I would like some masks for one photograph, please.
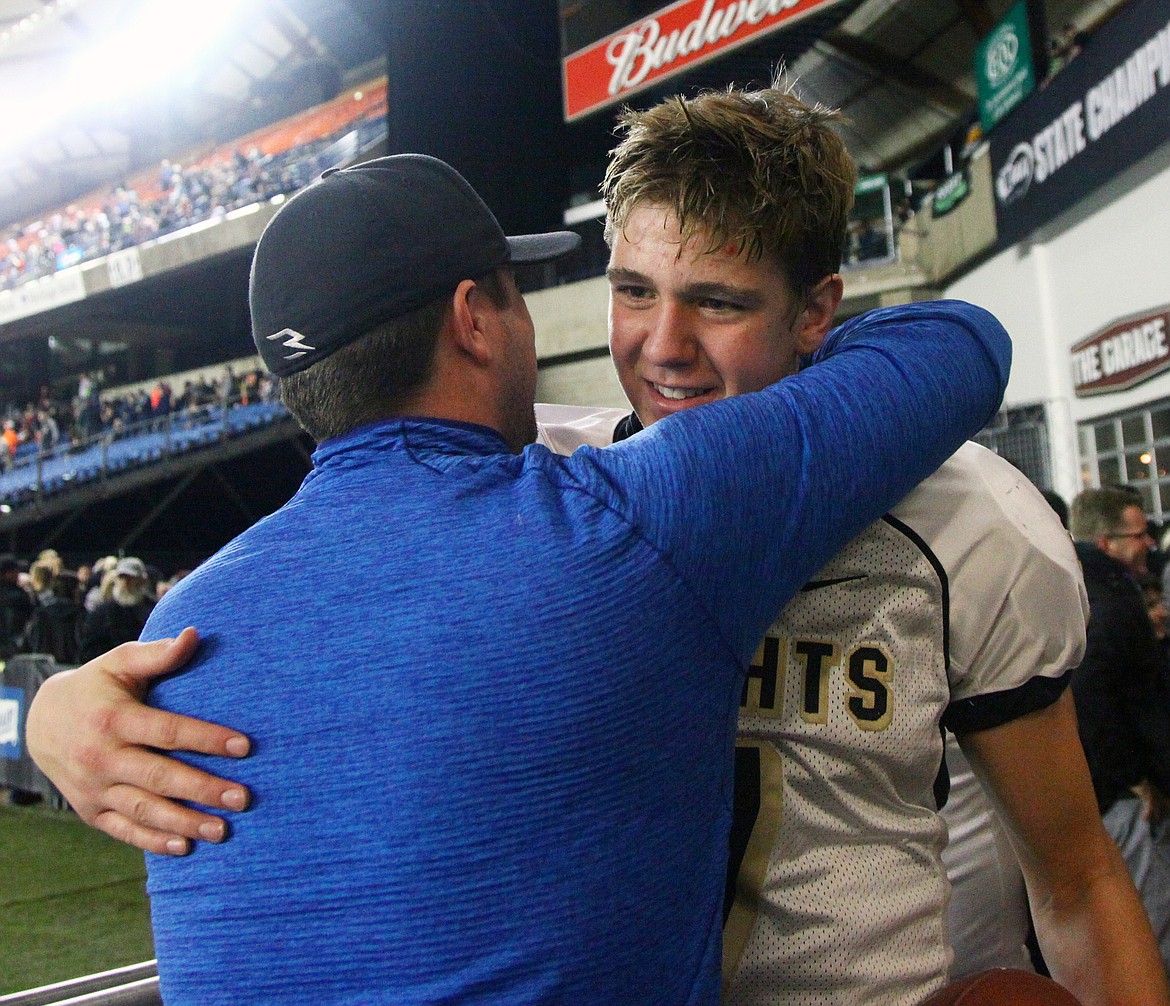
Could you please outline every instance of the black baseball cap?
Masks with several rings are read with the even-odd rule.
[[[559,257],[579,246],[580,236],[568,231],[506,237],[492,212],[465,179],[446,162],[421,154],[401,154],[329,171],[282,206],[265,227],[255,251],[250,280],[250,306],[254,341],[268,370],[281,377],[307,368],[381,323],[409,313],[453,291],[462,280],[476,278],[504,265],[545,262]]]

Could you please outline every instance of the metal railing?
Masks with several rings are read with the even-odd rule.
[[[88,438],[69,441],[16,460],[0,477],[0,513],[7,513],[56,493],[212,444],[270,423],[288,414],[280,402],[271,401],[232,406],[211,403],[108,428]]]
[[[162,1006],[156,962],[152,960],[146,962],[6,995],[0,997],[0,1006]]]

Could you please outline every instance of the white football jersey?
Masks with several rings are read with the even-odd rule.
[[[934,787],[943,759],[942,717],[959,730],[994,726],[1052,702],[1065,672],[1079,662],[1084,646],[1087,600],[1072,543],[1047,502],[1019,471],[979,445],[966,444],[885,518],[871,525],[822,569],[780,614],[752,659],[741,702],[736,762],[736,813],[731,840],[724,940],[725,1003],[797,1006],[916,1005],[945,983],[951,956],[946,927],[947,881],[941,858],[947,830],[938,813]],[[578,440],[561,413],[545,441],[563,451],[584,442],[600,446],[622,413],[617,410],[582,410],[591,426]]]
[[[1052,701],[1058,681],[1083,653],[1087,603],[1075,551],[1052,509],[1020,472],[984,448],[968,443],[887,516],[864,531],[813,578],[777,619],[753,661],[740,711],[737,790],[749,792],[739,803],[731,856],[736,890],[725,920],[725,1001],[736,1004],[917,1004],[945,982],[951,957],[946,928],[947,881],[940,855],[947,838],[932,789],[943,757],[942,717],[961,729],[999,724]],[[761,807],[752,827],[752,798]]]

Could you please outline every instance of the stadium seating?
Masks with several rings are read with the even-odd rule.
[[[349,159],[385,136],[387,88],[385,79],[373,81],[317,107],[202,154],[186,165],[186,170],[199,173],[219,169],[234,171],[238,151],[254,151],[261,157],[268,180],[262,192],[236,196],[226,203],[209,200],[206,206],[168,225],[164,224],[168,193],[163,190],[157,170],[143,171],[126,180],[114,194],[98,191],[76,201],[73,205],[43,214],[38,220],[0,236],[0,289],[10,289],[32,280],[189,225],[250,202],[302,188],[327,167]],[[154,223],[136,234],[130,221],[144,216]],[[8,251],[21,261],[19,266],[4,267]],[[125,201],[124,215],[114,207]]]
[[[39,498],[77,487],[109,475],[141,467],[265,427],[288,415],[280,402],[258,402],[233,406],[225,410],[218,406],[210,406],[196,412],[175,414],[159,419],[147,419],[115,436],[107,433],[82,444],[61,446],[38,457],[35,448],[18,455],[14,468],[0,474],[0,505],[13,509],[33,503]]]

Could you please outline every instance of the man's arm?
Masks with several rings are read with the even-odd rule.
[[[769,501],[779,494],[803,501],[824,501],[817,528],[790,528],[784,537],[767,521],[757,542],[737,542],[744,553],[769,552],[764,566],[768,581],[778,580],[772,555],[780,539],[800,539],[818,549],[789,564],[785,599],[835,550],[820,532],[819,524],[834,526],[834,543],[841,544],[941,462],[962,438],[995,414],[1007,379],[1011,342],[991,315],[968,305],[943,302],[879,311],[846,324],[830,336],[821,354],[855,357],[854,378],[831,380],[815,365],[796,381],[787,422],[788,437],[772,469],[794,475],[787,485],[773,478],[759,480],[756,489]],[[61,726],[54,734],[42,729],[37,762],[88,821],[120,839],[155,852],[180,854],[189,848],[184,838],[199,838],[198,824],[213,825],[218,819],[182,808],[167,797],[230,810],[214,788],[231,784],[135,748],[139,745],[223,755],[230,731],[186,719],[182,732],[159,713],[134,708],[145,692],[145,680],[170,668],[143,666],[137,676],[127,670],[119,648],[98,661],[106,667],[58,684],[45,699]],[[726,575],[727,563],[710,555],[711,525],[726,528],[727,511],[715,505],[699,520],[673,520],[674,527],[690,527],[690,553],[701,558],[695,581]],[[661,453],[652,451],[639,475],[645,491],[634,495],[686,506],[688,496],[663,482]],[[741,647],[749,654],[780,605],[757,598],[758,623],[739,632]],[[860,416],[870,420],[854,467],[839,460],[841,446],[855,431],[848,420]],[[721,447],[705,460],[721,471],[729,467],[727,429],[736,427],[732,414],[712,437]],[[913,456],[892,464],[868,442],[892,437]],[[860,512],[855,499],[862,488],[886,482],[883,499],[868,514]],[[638,458],[626,456],[623,473],[636,491]],[[684,424],[675,448],[680,455],[693,455]],[[830,414],[808,409],[809,399],[820,397]],[[747,499],[743,512],[767,510]],[[806,479],[810,467],[820,472],[819,482]],[[725,402],[704,408],[708,410],[731,406]],[[780,416],[771,417],[779,434]],[[688,484],[683,471],[677,484]]]
[[[840,547],[893,506],[991,418],[999,407],[1009,371],[1010,339],[995,318],[974,305],[941,300],[873,311],[852,319],[828,335],[811,366],[760,391],[720,400],[667,417],[605,452],[583,447],[563,463],[563,472],[629,522],[641,538],[664,555],[709,614],[738,658],[747,661],[775,614]]]
[[[249,802],[248,790],[160,754],[154,749],[183,750],[240,758],[248,753],[250,742],[236,731],[147,707],[141,701],[152,679],[180,668],[194,653],[199,639],[194,629],[187,629],[175,639],[123,644],[77,669],[53,675],[39,688],[27,718],[27,742],[30,754],[85,822],[120,840],[154,853],[180,855],[190,851],[190,838],[219,842],[228,836],[224,820],[182,805],[177,800],[191,801],[213,808],[243,810]]]
[[[191,850],[191,840],[223,841],[227,836],[223,819],[185,807],[180,800],[231,811],[246,807],[250,795],[241,787],[148,749],[182,750],[239,757],[247,753],[247,739],[227,728],[148,707],[142,701],[150,681],[184,663],[192,654],[197,636],[189,629],[169,649],[164,643],[125,644],[74,671],[54,675],[38,694],[28,717],[28,743],[34,759],[86,822],[125,842],[158,854],[184,855]],[[627,410],[536,405],[541,441],[557,453],[568,454],[584,443],[605,447],[611,441],[613,427]]]
[[[1165,974],[1147,917],[1117,849],[1103,828],[1078,735],[1071,693],[1066,693],[1055,704],[994,728],[959,736],[959,742],[1003,821],[1024,873],[1040,945],[1054,978],[1069,989],[1087,1006],[1170,1003]]]

